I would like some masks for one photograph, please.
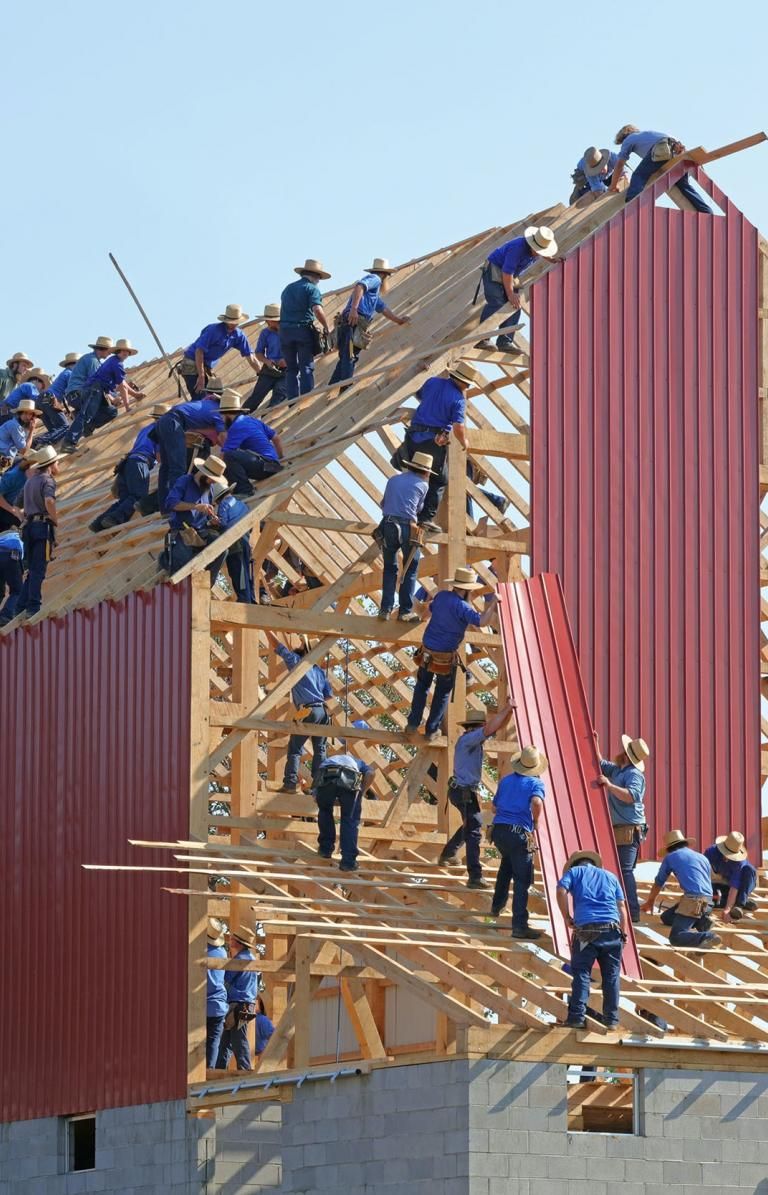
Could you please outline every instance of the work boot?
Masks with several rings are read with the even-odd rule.
[[[473,347],[479,350],[492,352],[495,351],[495,346],[492,340],[486,338],[475,343]]]
[[[339,866],[339,870],[345,872],[354,872],[359,870],[359,866],[356,862],[352,864],[345,864],[342,862]]]
[[[739,920],[743,918],[744,912],[742,908],[738,906],[734,906],[730,911],[730,916],[732,920]]]
[[[720,947],[722,944],[722,940],[718,934],[708,934],[705,940],[701,944],[701,946],[708,949],[712,949]]]
[[[497,919],[501,916],[504,911],[504,906],[498,907],[492,906],[490,913],[490,917],[493,919]]]
[[[378,618],[384,621],[387,621],[392,613],[391,609],[387,610],[381,608],[378,614]]]
[[[332,852],[320,850],[318,847],[317,852],[318,857],[325,859],[332,859]]]
[[[289,793],[294,794],[298,792],[298,784],[290,784],[284,783],[281,787],[280,792],[285,793]]]
[[[460,862],[455,855],[448,855],[442,852],[437,861],[438,865],[443,866],[461,866]]]
[[[471,890],[477,890],[489,888],[489,883],[481,877],[467,879],[466,887]]]
[[[419,728],[417,725],[412,724],[408,722],[405,727],[403,733],[410,734],[417,733]]]
[[[743,904],[742,908],[746,911],[753,912],[757,911],[758,907],[757,903],[751,899],[747,899]]]
[[[100,532],[104,529],[100,518],[98,518],[89,523],[89,529],[92,533],[96,534]]]
[[[568,1018],[564,1022],[560,1022],[561,1027],[563,1027],[580,1030],[586,1029],[586,1021],[583,1019],[579,1021],[575,1021]]]
[[[539,939],[543,936],[541,931],[536,930],[528,926],[524,928],[512,930],[512,937],[517,939],[530,940],[535,940]]]
[[[496,351],[505,352],[520,354],[524,350],[516,343],[515,333],[508,335],[501,335],[497,338],[496,345]]]
[[[424,738],[427,743],[434,741],[439,736],[440,732],[439,730],[427,731],[425,730]]]
[[[399,615],[399,621],[406,623],[420,622],[420,616],[414,611],[410,611]]]

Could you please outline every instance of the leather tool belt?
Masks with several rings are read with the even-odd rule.
[[[436,675],[450,675],[456,668],[459,661],[458,654],[455,650],[450,652],[432,651],[421,645],[414,654],[414,659],[417,664]]]
[[[705,914],[711,905],[710,897],[690,894],[685,894],[678,903],[675,910],[677,914],[687,917],[699,918]]]
[[[610,931],[620,933],[620,925],[616,922],[608,923],[590,923],[586,925],[574,927],[574,939],[578,941],[582,946],[590,943],[603,934]]]
[[[448,782],[452,803],[465,809],[472,805],[477,798],[478,788],[474,786],[464,785],[460,785],[452,775]]]
[[[614,824],[613,829],[614,836],[617,846],[634,844],[635,836],[635,832],[640,828],[632,824]]]
[[[239,1029],[250,1021],[255,1019],[256,1015],[255,1004],[246,1002],[242,1003],[233,1003],[229,1005],[224,1024],[224,1029]]]

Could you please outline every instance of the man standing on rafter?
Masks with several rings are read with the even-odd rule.
[[[326,673],[316,663],[296,682],[291,691],[292,701],[303,722],[318,725],[328,725],[330,720],[326,702],[332,697],[332,689]],[[297,793],[301,755],[308,736],[290,735],[288,744],[282,792]],[[296,651],[292,651],[279,642],[273,633],[267,629],[265,636],[291,672],[309,651],[309,642],[306,636],[302,636],[302,646]],[[326,757],[327,738],[311,736],[313,755],[312,771],[313,781]]]
[[[404,560],[404,570],[399,592],[399,619],[407,622],[420,620],[413,608],[418,566],[421,558],[421,532],[418,521],[428,493],[428,479],[432,474],[432,459],[428,454],[417,452],[412,459],[401,462],[406,472],[397,473],[388,480],[381,502],[382,518],[376,534],[381,536],[383,559],[382,597],[379,616],[386,619],[393,610],[398,576],[398,554],[402,553]]]
[[[300,395],[310,392],[314,386],[315,337],[313,327],[315,319],[328,335],[329,328],[317,282],[331,278],[330,273],[324,270],[322,263],[315,259],[306,259],[304,266],[293,269],[300,277],[284,289],[281,296],[279,332],[283,358],[286,362],[285,391],[287,399],[292,402]]]
[[[336,321],[337,331],[338,361],[330,380],[330,384],[348,380],[353,376],[361,351],[369,345],[372,337],[369,330],[375,315],[379,313],[392,322],[402,326],[410,322],[409,317],[394,315],[381,296],[386,292],[390,276],[395,272],[385,258],[375,258],[373,264],[356,283],[349,299]]]

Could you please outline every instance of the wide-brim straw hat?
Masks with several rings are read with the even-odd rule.
[[[211,497],[213,501],[219,501],[224,497],[234,491],[235,487],[235,483],[224,484],[220,481],[212,482],[211,489]]]
[[[511,757],[510,765],[513,772],[526,776],[538,776],[544,773],[548,767],[548,759],[536,746],[530,745],[525,747]]]
[[[456,569],[453,577],[445,578],[443,583],[455,588],[460,588],[468,590],[483,588],[482,583],[478,581],[476,573],[472,569],[462,566]]]
[[[580,862],[585,861],[592,862],[595,866],[603,868],[602,857],[596,852],[588,850],[580,850],[574,852],[569,856],[564,869],[566,872],[576,865]]]
[[[607,165],[610,158],[610,150],[605,148],[599,149],[594,146],[590,146],[585,151],[583,156],[585,164],[584,171],[588,177],[593,177],[599,175]]]
[[[15,414],[26,413],[31,413],[37,415],[41,415],[42,411],[37,408],[33,399],[21,399],[17,405]]]
[[[243,409],[242,406],[242,396],[237,392],[228,388],[224,389],[220,403],[219,410],[221,414],[234,413],[241,413]]]
[[[33,362],[31,358],[22,352],[16,352],[6,362],[7,366],[12,366],[13,364],[24,363],[28,364],[30,367],[33,366]]]
[[[247,927],[243,927],[237,930],[230,930],[230,936],[240,943],[248,947],[255,945],[257,939],[254,931]]]
[[[114,353],[122,352],[126,352],[130,355],[136,355],[139,351],[133,347],[129,339],[124,338],[116,340],[113,350]]]
[[[632,764],[641,772],[645,770],[645,761],[650,757],[650,753],[647,743],[641,738],[632,739],[628,734],[622,734],[621,739],[624,751]]]
[[[59,362],[59,366],[62,368],[67,368],[76,364],[80,360],[80,355],[76,352],[70,352],[65,355],[64,359]]]
[[[467,713],[464,719],[460,720],[458,724],[462,726],[471,726],[478,727],[485,724],[486,720],[486,711],[472,710]]]
[[[269,303],[265,305],[263,315],[263,320],[279,321],[280,319],[281,307],[279,302],[277,303]]]
[[[529,226],[525,231],[524,236],[529,247],[539,256],[547,258],[554,256],[558,250],[557,242],[553,232],[548,226]]]
[[[218,456],[212,455],[207,458],[194,458],[192,464],[195,469],[213,481],[227,482],[226,475],[226,466],[224,461]]]
[[[731,831],[729,834],[717,837],[715,841],[719,851],[726,859],[737,862],[745,860],[748,854],[745,844],[745,839],[743,833],[736,831]]]
[[[60,455],[52,445],[45,445],[36,451],[36,455],[34,463],[34,468],[42,468],[46,467],[60,459]]]
[[[158,403],[153,406],[150,413],[152,417],[159,418],[170,410],[172,405],[164,403]]]
[[[415,452],[410,460],[403,461],[404,467],[436,475],[436,471],[431,467],[434,463],[433,457],[428,454],[419,452]]]
[[[307,273],[311,273],[323,279],[329,279],[332,275],[325,270],[321,262],[316,259],[306,259],[305,264],[301,266],[294,267],[294,271],[300,274]]]
[[[221,395],[224,391],[224,384],[222,380],[215,376],[210,376],[205,383],[204,392],[213,395]]]
[[[249,318],[248,313],[245,313],[240,304],[228,304],[224,313],[217,316],[218,322],[231,323],[240,323],[244,322]]]
[[[223,945],[225,941],[223,924],[217,918],[209,918],[207,929],[207,936],[209,943],[215,946],[219,946]]]
[[[388,275],[395,272],[395,268],[390,266],[388,259],[375,257],[373,261],[373,264],[367,268],[367,272],[384,274]]]
[[[93,350],[100,349],[108,349],[113,352],[114,346],[112,338],[107,336],[98,336],[94,344],[93,342],[87,346]]]
[[[449,376],[462,382],[469,385],[475,384],[479,384],[481,380],[477,372],[469,365],[462,360],[446,368]]]
[[[664,836],[664,846],[666,851],[677,845],[684,844],[688,844],[696,840],[684,834],[683,830],[677,829],[673,829]]]
[[[43,383],[44,388],[50,385],[51,377],[38,367],[34,367],[24,374],[24,382],[31,381],[39,381]]]

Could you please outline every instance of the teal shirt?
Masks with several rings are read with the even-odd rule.
[[[313,307],[322,304],[322,296],[318,286],[306,278],[301,277],[296,281],[290,284],[282,292],[280,305],[281,309],[280,320],[281,325],[311,325],[314,319]]]

